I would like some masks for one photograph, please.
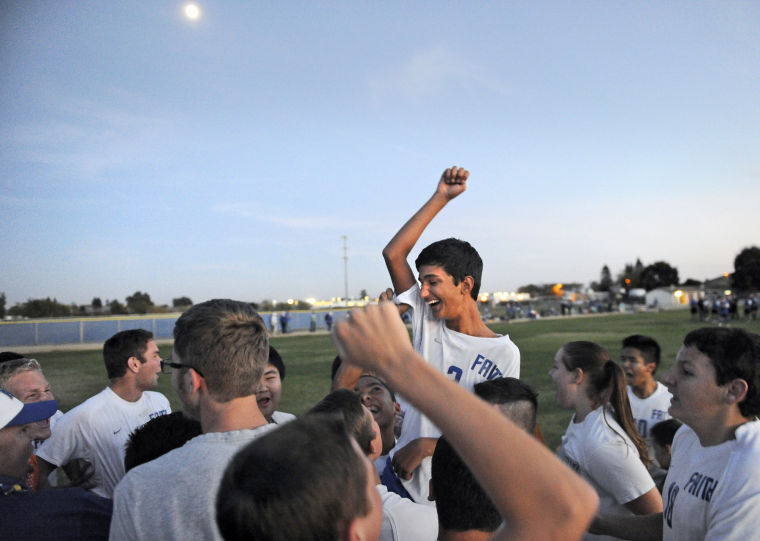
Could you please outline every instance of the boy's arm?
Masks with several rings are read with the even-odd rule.
[[[447,437],[491,498],[506,524],[493,539],[578,539],[591,521],[599,500],[594,489],[563,464],[546,448],[491,407],[426,364],[412,348],[406,329],[399,320],[395,307],[387,302],[352,313],[349,319],[338,324],[333,333],[333,338],[343,359],[379,373],[386,381],[433,421]],[[470,422],[461,423],[464,417]]]
[[[662,512],[645,515],[622,516],[620,515],[597,515],[588,531],[593,534],[614,536],[619,538],[634,541],[661,541],[663,534],[662,528],[663,518]]]
[[[445,170],[441,176],[436,191],[426,203],[407,221],[386,246],[382,252],[396,293],[401,293],[409,289],[416,281],[415,275],[407,260],[409,254],[427,226],[438,213],[449,201],[465,191],[469,171],[455,166]]]

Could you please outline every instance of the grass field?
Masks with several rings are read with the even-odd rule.
[[[557,446],[570,418],[570,412],[558,408],[555,404],[553,384],[548,375],[555,353],[562,344],[574,340],[589,340],[597,342],[607,348],[614,360],[619,357],[621,338],[633,333],[647,334],[659,341],[663,351],[663,361],[658,376],[672,364],[683,338],[688,331],[704,325],[690,320],[689,312],[681,310],[655,313],[623,314],[563,318],[488,325],[496,332],[510,335],[521,351],[521,377],[539,392],[539,421],[550,449]],[[274,336],[272,343],[282,355],[287,368],[287,376],[283,386],[283,398],[279,409],[297,414],[303,413],[328,392],[330,383],[330,367],[336,352],[327,333],[295,336]],[[107,383],[100,350],[88,351],[43,352],[32,355],[40,361],[62,410],[66,411],[103,388]],[[158,389],[170,399],[173,410],[182,408],[171,386],[169,376],[161,376]],[[735,322],[732,326],[742,327],[760,333],[760,322]],[[161,350],[162,357],[169,357],[171,345],[162,345]]]

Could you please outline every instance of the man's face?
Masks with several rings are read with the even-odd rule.
[[[419,280],[421,287],[421,298],[430,308],[433,316],[438,320],[456,319],[461,315],[464,309],[464,304],[469,293],[463,294],[462,288],[463,282],[455,285],[452,275],[448,274],[440,265],[422,265],[419,270]]]
[[[282,389],[282,383],[278,369],[273,364],[268,364],[261,378],[259,387],[256,394],[258,407],[266,419],[271,422],[272,415],[277,409],[281,397]]]
[[[640,350],[629,347],[622,350],[620,359],[622,369],[625,374],[627,382],[631,387],[639,389],[644,388],[647,384],[653,380],[653,373],[656,367],[656,363],[647,363]]]
[[[43,374],[40,370],[27,370],[18,373],[11,378],[7,385],[7,390],[22,402],[28,403],[52,400],[54,399],[50,386]],[[51,434],[49,418],[29,425],[33,439],[42,440],[49,438]]]
[[[143,390],[149,390],[155,388],[158,383],[158,378],[161,371],[159,349],[153,340],[149,340],[147,344],[146,349],[141,358],[143,362],[139,368],[138,379],[138,386]]]
[[[395,423],[397,404],[393,401],[390,393],[386,387],[376,378],[371,376],[363,376],[359,378],[354,390],[360,397],[363,404],[369,409],[380,428],[385,429]]]
[[[674,417],[693,428],[697,428],[716,419],[724,407],[722,399],[722,387],[717,384],[715,370],[709,358],[695,347],[689,347],[683,346],[677,354],[676,363],[665,373],[662,380],[672,395],[669,413]]]
[[[27,474],[30,469],[28,461],[32,451],[32,447],[33,433],[36,431],[32,423],[20,426],[8,427],[0,429],[0,474],[17,479],[21,479]]]

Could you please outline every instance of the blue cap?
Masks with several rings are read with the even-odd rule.
[[[16,398],[10,393],[0,387],[0,429],[7,427],[18,426],[47,419],[51,417],[57,410],[57,402],[54,400],[29,403],[23,403]]]

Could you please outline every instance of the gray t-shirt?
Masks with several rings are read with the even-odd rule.
[[[130,470],[117,486],[114,495],[114,509],[109,538],[113,541],[128,540],[176,540],[181,541],[222,540],[215,518],[215,500],[223,473],[229,461],[242,447],[278,426],[273,424],[268,424],[254,429],[202,434],[190,440],[183,446],[147,463]]]

